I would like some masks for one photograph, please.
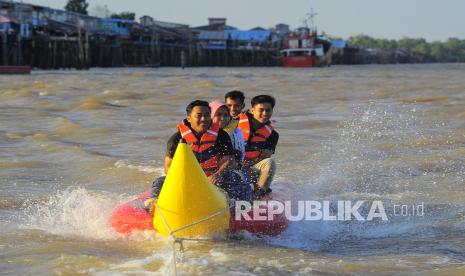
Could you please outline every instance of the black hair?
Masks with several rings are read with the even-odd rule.
[[[241,103],[244,104],[245,97],[243,92],[242,92],[238,90],[234,90],[225,94],[225,101],[228,99],[226,98],[230,98],[234,100],[240,100]]]
[[[200,100],[194,100],[187,105],[186,110],[187,115],[191,115],[190,114],[195,106],[204,106],[208,108],[211,112],[211,109],[208,102]]]
[[[258,95],[260,96],[255,96],[251,101],[251,106],[253,107],[257,104],[270,103],[273,109],[275,105],[275,98],[269,95]]]

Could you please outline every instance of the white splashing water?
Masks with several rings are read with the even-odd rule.
[[[64,191],[59,191],[52,195],[44,202],[35,203],[31,205],[26,205],[23,215],[24,217],[21,227],[25,229],[38,229],[53,234],[65,236],[79,236],[92,239],[116,239],[118,236],[108,225],[109,216],[116,205],[128,199],[124,199],[120,196],[107,193],[98,193],[86,190],[85,188],[69,188]]]
[[[421,110],[398,105],[370,103],[366,106],[354,108],[354,117],[342,126],[337,137],[329,141],[321,154],[335,157],[329,161],[318,165],[317,175],[305,176],[313,181],[299,188],[299,193],[294,200],[369,200],[381,200],[387,209],[392,208],[392,200],[402,199],[403,195],[411,195],[407,198],[415,198],[416,193],[422,193],[421,187],[410,190],[404,184],[414,177],[424,177],[424,181],[434,182],[436,175],[420,174],[414,164],[384,162],[390,158],[402,159],[408,157],[424,155],[429,150],[419,147],[408,147],[411,140],[422,140],[426,141],[447,137],[451,134],[443,128],[438,127],[438,122],[434,124],[422,121]],[[331,243],[336,243],[350,240],[391,238],[409,235],[419,237],[440,234],[440,222],[464,212],[463,206],[446,206],[442,209],[433,205],[428,205],[428,214],[424,217],[390,217],[388,222],[376,221],[370,222],[344,221],[305,221],[291,222],[287,231],[277,238],[265,239],[271,244],[317,251]]]
[[[132,259],[122,263],[112,266],[112,272],[120,270],[131,270],[131,272],[140,275],[144,274],[153,275],[174,275],[175,267],[174,269],[173,256],[171,246],[167,246],[162,249],[145,258],[139,259]],[[159,269],[156,272],[144,270],[143,268],[148,265],[152,264],[155,262],[161,262]]]

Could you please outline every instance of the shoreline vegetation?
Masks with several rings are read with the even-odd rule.
[[[376,52],[391,51],[403,53],[407,57],[410,59],[410,63],[444,63],[465,62],[465,40],[461,40],[457,38],[450,38],[444,42],[438,41],[428,42],[422,38],[411,38],[405,37],[398,40],[380,39],[371,37],[367,35],[361,34],[362,35],[353,36],[348,39],[348,44],[352,46],[367,49],[371,49]]]

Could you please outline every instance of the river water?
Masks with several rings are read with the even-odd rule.
[[[296,221],[279,237],[258,237],[245,233],[236,237],[208,242],[186,242],[184,254],[178,252],[177,273],[181,274],[286,275],[290,274],[311,275],[410,275],[465,275],[465,64],[436,64],[431,65],[339,66],[319,69],[233,68],[93,69],[89,71],[35,71],[29,76],[0,76],[0,274],[15,275],[81,274],[104,275],[163,275],[173,272],[172,246],[169,240],[152,232],[136,233],[129,237],[120,236],[107,227],[107,220],[113,208],[145,190],[153,179],[161,175],[166,141],[184,115],[184,107],[193,99],[214,100],[233,88],[245,91],[248,103],[253,95],[270,94],[278,99],[272,121],[281,136],[275,156],[279,168],[272,188],[277,197],[295,202],[299,200],[331,201],[350,200],[381,201],[389,220],[357,221]],[[407,213],[395,213],[394,204],[406,206]],[[423,213],[412,213],[421,203],[424,207]]]

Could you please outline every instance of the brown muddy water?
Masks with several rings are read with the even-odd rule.
[[[250,68],[225,68],[93,69],[89,71],[35,71],[29,76],[0,76],[0,274],[11,275],[87,274],[92,275],[164,275],[174,272],[170,241],[152,232],[136,233],[129,237],[118,236],[106,224],[112,208],[145,190],[153,179],[161,175],[166,141],[184,115],[184,107],[193,99],[211,100],[222,97],[228,90],[239,89],[246,93],[248,102],[256,94],[272,94],[278,99],[273,119],[281,138],[274,158],[279,166],[273,188],[279,198],[296,202],[300,200],[330,201],[347,200],[382,201],[389,220],[357,221],[296,221],[279,237],[260,237],[244,233],[235,238],[208,242],[189,242],[177,261],[177,272],[181,275],[203,274],[262,275],[465,275],[465,64],[437,64],[431,65],[357,66],[336,66],[320,69]],[[394,204],[413,206],[424,204],[424,215],[394,213]]]

